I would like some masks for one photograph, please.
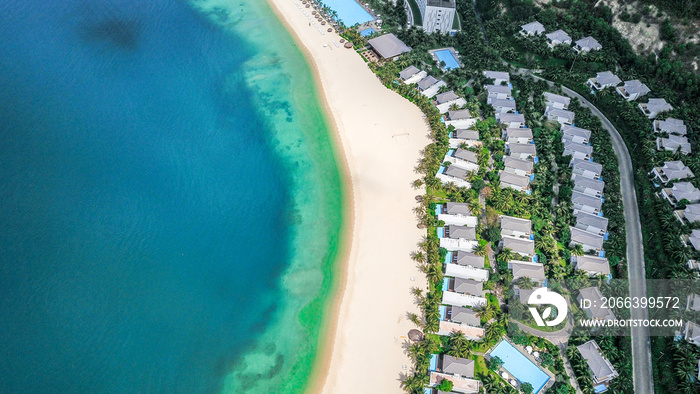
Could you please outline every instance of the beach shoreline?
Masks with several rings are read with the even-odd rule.
[[[428,129],[420,109],[383,86],[355,51],[335,46],[340,38],[336,33],[321,33],[311,25],[292,0],[267,0],[268,5],[292,37],[311,67],[324,112],[331,127],[344,187],[343,216],[345,220],[341,235],[341,252],[338,258],[334,288],[324,314],[316,358],[306,386],[306,392],[350,393],[370,386],[381,392],[401,392],[400,375],[410,373],[412,364],[403,349],[408,330],[415,327],[407,318],[408,313],[420,313],[410,294],[411,286],[425,287],[425,279],[408,256],[425,233],[417,227],[411,209],[415,204],[414,196],[422,192],[411,189],[410,182],[418,176],[412,172],[422,148],[428,144]],[[387,170],[394,170],[395,179],[387,179],[384,188],[378,187],[373,161]],[[372,97],[370,101],[385,107],[384,111],[362,103],[364,96],[357,96],[358,87]],[[395,240],[380,239],[383,226],[394,226]],[[386,288],[394,291],[384,291],[377,285],[397,279]],[[375,146],[372,140],[382,140]]]

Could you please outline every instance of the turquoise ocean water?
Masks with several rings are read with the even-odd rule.
[[[317,349],[317,337],[323,323],[321,316],[330,293],[341,224],[342,191],[334,152],[308,67],[298,49],[263,1],[87,0],[0,0],[0,293],[0,392],[22,393],[143,392],[296,392],[303,388]]]

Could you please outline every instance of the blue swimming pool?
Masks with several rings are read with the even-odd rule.
[[[370,36],[372,34],[376,33],[374,29],[370,28],[366,28],[368,29],[361,30],[359,33],[364,37]]]
[[[506,340],[503,340],[488,354],[492,357],[498,356],[503,362],[503,368],[521,383],[529,382],[533,386],[535,394],[539,392],[549,380],[550,378],[547,374]]]
[[[323,0],[324,4],[337,12],[339,20],[343,22],[348,27],[356,24],[360,24],[374,20],[374,18],[359,4],[353,0]]]
[[[446,49],[442,49],[444,50],[439,50],[434,52],[435,56],[437,57],[439,61],[445,63],[445,69],[449,70],[461,67],[460,66],[458,61],[450,50]]]

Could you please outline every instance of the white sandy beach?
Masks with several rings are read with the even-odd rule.
[[[415,205],[415,196],[423,192],[412,189],[411,182],[419,176],[413,172],[421,149],[428,144],[428,128],[419,109],[382,85],[355,50],[335,47],[340,38],[337,34],[318,31],[292,0],[269,0],[305,48],[315,66],[330,114],[335,124],[346,160],[351,182],[354,207],[354,224],[346,276],[335,309],[336,323],[327,343],[321,347],[329,352],[316,371],[318,382],[311,388],[325,393],[355,393],[369,388],[371,392],[400,393],[400,374],[411,372],[411,363],[404,351],[407,332],[415,326],[407,319],[407,312],[419,312],[409,291],[412,286],[426,287],[425,278],[408,256],[426,232],[417,228],[412,209]]]

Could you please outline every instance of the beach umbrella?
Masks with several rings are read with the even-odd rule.
[[[344,46],[349,49],[353,47],[353,44],[349,42],[346,42]]]
[[[415,342],[418,341],[422,340],[423,336],[423,333],[419,330],[415,329],[411,329],[408,333],[408,335],[409,339]]]
[[[534,357],[538,358],[540,354],[540,353],[536,351],[534,352],[533,353]]]
[[[346,40],[341,38],[339,41],[341,44],[345,42],[345,41]]]
[[[328,32],[332,32],[334,30],[332,28],[328,28],[327,30]]]
[[[526,346],[526,351],[529,353],[531,353],[533,349],[532,346],[528,346],[530,345]]]
[[[501,375],[504,379],[508,379],[509,376],[508,375],[504,370],[501,374]]]
[[[423,200],[423,196],[421,195],[416,195],[415,198],[416,201],[421,202]]]
[[[323,21],[322,20],[321,25],[325,25],[326,23],[327,22]]]

